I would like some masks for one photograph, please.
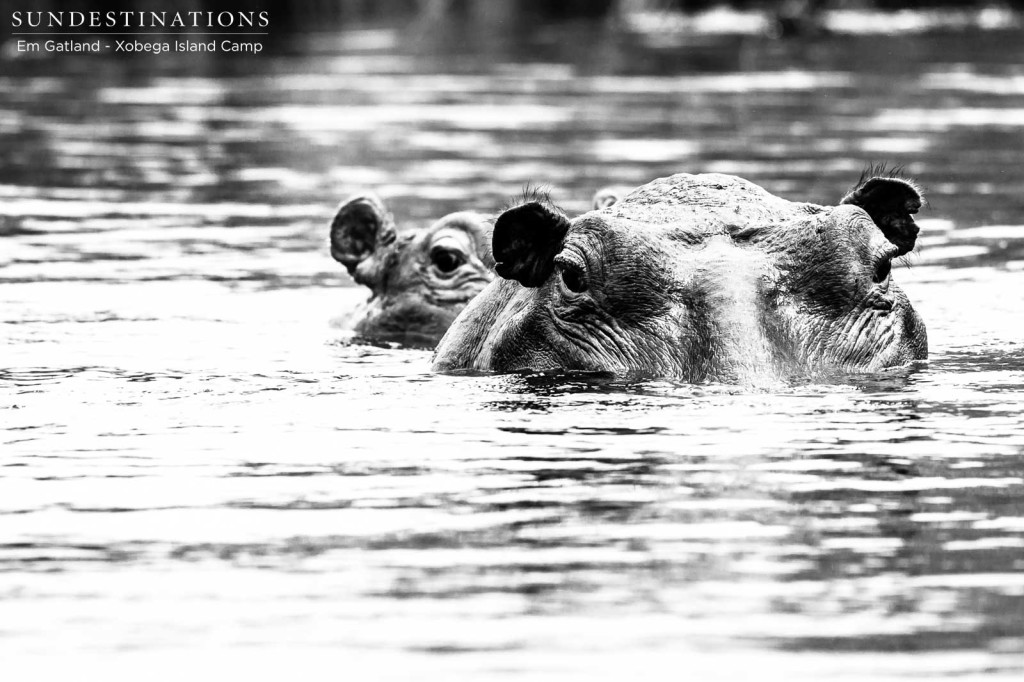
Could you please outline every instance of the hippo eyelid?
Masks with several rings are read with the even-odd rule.
[[[890,276],[892,263],[891,258],[883,257],[876,262],[872,279],[874,283],[879,284],[887,280]]]
[[[580,294],[586,291],[588,287],[585,275],[582,271],[574,267],[559,266],[556,270],[560,274],[562,285],[574,294]]]
[[[886,282],[891,275],[892,263],[895,258],[899,256],[899,250],[897,246],[892,244],[886,240],[884,246],[875,249],[874,261],[872,271],[872,283],[879,284]]]
[[[589,288],[588,277],[588,271],[585,260],[570,250],[563,250],[554,258],[554,265],[563,286],[571,293],[578,294],[585,292]]]
[[[581,254],[572,249],[564,249],[557,254],[553,260],[555,266],[564,268],[573,269],[585,273],[588,271],[588,262]]]
[[[554,256],[555,265],[567,265],[571,267],[576,267],[583,269],[587,269],[587,259],[581,252],[579,248],[573,245],[565,247]]]
[[[441,272],[445,274],[451,273],[466,263],[468,259],[460,250],[449,247],[439,245],[432,248],[429,255],[432,264]]]

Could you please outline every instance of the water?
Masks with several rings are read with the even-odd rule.
[[[389,27],[281,39],[273,56],[247,60],[7,60],[0,78],[0,444],[0,649],[7,671],[161,678],[181,669],[255,677],[352,674],[355,679],[618,679],[643,673],[659,679],[1017,679],[1024,670],[1024,293],[1024,40],[1014,31],[848,36],[793,42],[730,36],[666,41],[573,27],[538,31],[530,40],[419,38]],[[904,370],[770,390],[560,377],[455,377],[431,375],[428,352],[354,345],[328,322],[364,298],[327,254],[326,226],[338,199],[369,186],[387,198],[401,225],[417,225],[457,209],[494,210],[528,183],[546,183],[561,205],[578,212],[603,184],[636,184],[680,170],[738,173],[789,199],[834,203],[870,161],[904,165],[930,191],[919,252],[894,273],[929,325],[931,360]]]

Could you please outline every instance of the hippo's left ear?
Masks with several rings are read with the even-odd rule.
[[[356,267],[380,246],[385,246],[395,241],[396,233],[393,219],[381,199],[374,194],[369,193],[351,197],[340,205],[330,227],[331,256],[344,265],[350,274],[355,276]]]
[[[888,240],[899,247],[899,255],[906,254],[914,248],[919,229],[912,217],[921,208],[923,201],[921,191],[913,182],[897,177],[873,177],[861,183],[842,199],[841,204],[850,204],[858,206],[866,211]]]
[[[501,277],[518,281],[525,287],[540,287],[554,270],[554,257],[561,249],[563,241],[569,229],[569,222],[566,217],[543,203],[534,201],[510,209],[501,214],[495,222],[492,240],[492,251],[496,262],[495,271]]]

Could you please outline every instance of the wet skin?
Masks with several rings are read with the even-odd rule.
[[[656,180],[571,221],[550,205],[533,200],[505,211],[495,222],[492,245],[498,276],[459,316],[437,347],[433,366],[439,371],[586,370],[631,377],[667,377],[696,382],[762,383],[833,370],[880,370],[928,357],[925,325],[891,275],[892,260],[912,250],[918,230],[911,216],[923,205],[919,189],[910,181],[890,176],[866,177],[834,207],[789,202],[733,175],[677,175]]]
[[[398,233],[393,218],[379,197],[369,193],[353,197],[341,203],[330,227],[331,253],[357,282],[368,287],[373,293],[367,302],[341,319],[340,324],[352,330],[358,339],[374,342],[395,342],[411,346],[433,348],[465,305],[494,278],[490,242],[492,226],[484,215],[466,211],[446,215],[427,228]]]
[[[461,310],[495,278],[491,241],[494,217],[468,211],[447,214],[428,228],[398,232],[392,216],[381,199],[372,192],[351,197],[340,204],[330,227],[331,255],[343,265],[355,281],[372,289],[371,299],[337,320],[338,325],[352,330],[357,339],[372,342],[395,342],[408,346],[434,348]],[[596,209],[615,202],[622,189],[610,187],[597,191],[591,205]]]

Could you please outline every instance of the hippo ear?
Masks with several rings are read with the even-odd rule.
[[[920,189],[912,182],[898,177],[873,177],[862,182],[842,199],[841,203],[855,205],[865,210],[888,240],[899,247],[899,255],[906,254],[914,248],[919,229],[912,217],[922,207],[923,199]]]
[[[395,241],[396,233],[392,217],[381,200],[373,194],[355,196],[341,203],[330,227],[331,256],[344,265],[350,274],[354,274],[356,267],[380,246],[385,246]]]
[[[606,187],[597,191],[593,197],[592,206],[593,210],[600,210],[611,206],[617,203],[620,198],[620,190],[616,187]]]
[[[566,217],[540,202],[530,202],[505,211],[499,216],[494,226],[492,248],[496,264],[495,269],[498,275],[506,279],[516,280],[526,287],[539,287],[547,280],[554,268],[553,259],[561,248],[563,240],[569,229],[569,222]]]

